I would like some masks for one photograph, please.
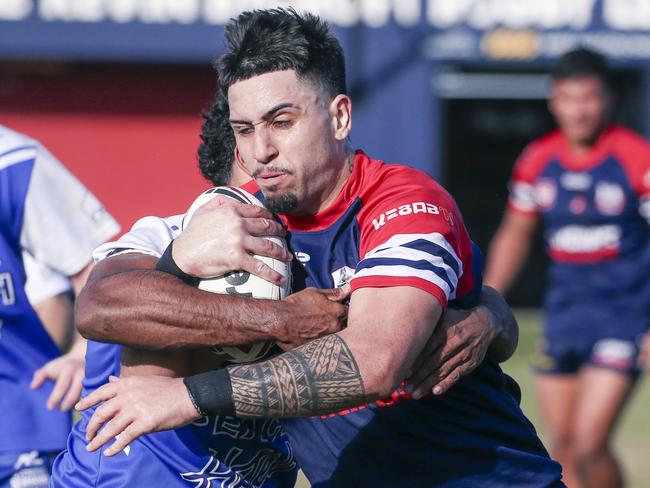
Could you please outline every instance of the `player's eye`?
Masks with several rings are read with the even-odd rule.
[[[254,129],[252,127],[246,126],[237,126],[233,128],[235,133],[238,135],[247,135],[252,134]]]
[[[292,121],[291,120],[283,119],[275,119],[272,124],[273,128],[280,129],[285,129],[291,127],[292,123]]]

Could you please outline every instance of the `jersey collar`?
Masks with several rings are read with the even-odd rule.
[[[322,230],[332,225],[344,214],[351,204],[359,194],[362,184],[364,169],[367,165],[370,159],[362,150],[356,150],[354,157],[354,166],[350,177],[335,200],[325,209],[317,214],[312,216],[298,216],[286,215],[280,216],[289,230],[298,231],[317,231]]]

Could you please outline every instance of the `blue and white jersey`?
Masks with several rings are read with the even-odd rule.
[[[25,292],[31,305],[35,305],[42,301],[56,296],[62,293],[70,291],[72,287],[70,280],[64,275],[54,270],[49,266],[36,260],[30,253],[23,251],[22,255],[24,268],[26,275]]]
[[[246,420],[229,417],[206,417],[184,428],[145,435],[133,442],[122,452],[112,457],[102,456],[101,449],[93,453],[87,452],[85,434],[87,424],[95,409],[82,411],[82,419],[74,425],[66,450],[56,460],[53,468],[51,488],[72,488],[92,486],[130,487],[135,486],[195,487],[262,488],[289,488],[294,486],[297,474],[297,466],[292,449],[277,420]],[[104,244],[94,252],[96,261],[119,254],[137,253],[160,257],[171,241],[179,235],[183,214],[166,218],[146,217],[138,221],[131,230],[117,241]],[[109,375],[120,375],[120,345],[88,341],[83,396],[108,382]]]
[[[0,453],[36,450],[53,451],[63,449],[70,425],[70,415],[57,411],[47,411],[46,401],[51,392],[52,382],[37,390],[32,390],[29,386],[34,372],[46,362],[58,356],[60,352],[44,329],[28,301],[25,291],[26,278],[22,255],[24,250],[62,275],[71,276],[82,270],[90,262],[92,250],[119,230],[119,226],[90,192],[75,178],[39,143],[23,135],[0,125],[0,393]]]

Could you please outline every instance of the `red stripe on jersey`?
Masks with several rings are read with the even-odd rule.
[[[619,250],[610,248],[589,252],[571,252],[561,251],[551,248],[550,247],[548,253],[551,259],[562,262],[579,264],[583,264],[601,261],[607,259],[613,259],[619,256]]]
[[[385,276],[369,276],[365,277],[354,278],[351,283],[351,290],[354,291],[358,289],[367,287],[378,288],[401,286],[408,286],[420,289],[434,296],[440,303],[444,310],[447,305],[447,297],[443,290],[439,287],[427,280],[415,277]]]

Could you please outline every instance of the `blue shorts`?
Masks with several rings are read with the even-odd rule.
[[[26,452],[14,453],[0,453],[0,488],[14,488],[19,487],[42,488],[47,488],[51,472],[53,462],[57,454],[56,452],[44,452],[35,450]]]
[[[535,370],[540,373],[561,374],[575,374],[582,366],[592,366],[610,369],[635,378],[641,373],[637,362],[641,340],[649,325],[650,317],[627,307],[614,306],[606,301],[586,303],[573,302],[566,300],[559,304],[546,302],[544,331],[533,360]]]

